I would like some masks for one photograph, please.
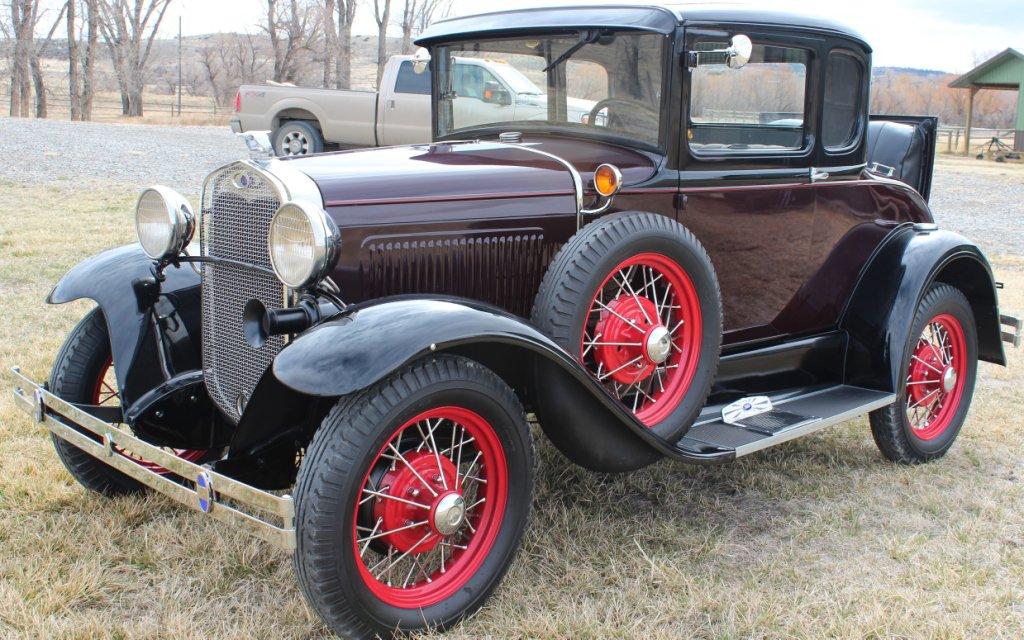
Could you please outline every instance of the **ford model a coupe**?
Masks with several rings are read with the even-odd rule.
[[[78,265],[54,287],[50,304],[88,297],[99,304],[70,334],[45,385],[24,381],[18,397],[51,430],[59,457],[82,485],[110,496],[152,488],[294,552],[297,577],[308,601],[334,631],[354,637],[451,624],[483,604],[511,562],[529,517],[534,460],[528,415],[568,459],[597,471],[629,471],[666,457],[698,464],[723,463],[870,411],[871,433],[885,458],[910,465],[939,458],[950,448],[966,417],[980,360],[1005,365],[1003,342],[1020,343],[1020,321],[1000,314],[989,264],[973,242],[935,226],[927,204],[934,149],[934,118],[869,118],[870,49],[858,35],[825,21],[738,9],[603,6],[518,11],[446,20],[430,28],[419,41],[431,54],[415,70],[433,90],[434,143],[278,160],[258,156],[214,171],[204,185],[200,211],[164,186],[143,191],[135,212],[139,243],[105,252]],[[453,60],[477,57],[508,63],[544,91],[530,112],[508,119],[509,88],[490,78],[459,78]],[[581,116],[569,103],[593,105]]]

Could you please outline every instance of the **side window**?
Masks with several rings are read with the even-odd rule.
[[[861,108],[860,100],[863,84],[863,67],[857,59],[845,53],[834,51],[829,56],[826,69],[824,102],[822,126],[822,141],[827,150],[839,150],[852,144],[858,133]]]
[[[431,92],[431,78],[429,65],[420,63],[420,64],[408,60],[401,63],[396,80],[395,89],[396,93],[418,94],[429,95]]]
[[[805,100],[809,51],[802,49],[755,43],[749,63],[740,69],[726,67],[724,55],[719,63],[710,55],[703,58],[700,65],[691,69],[691,81],[688,137],[690,146],[694,151],[747,150],[798,150],[804,147]],[[695,48],[700,51],[724,50],[729,43],[716,41],[700,41]]]
[[[501,84],[491,72],[481,66],[474,64],[461,64],[457,62],[454,66],[453,90],[460,97],[469,97],[483,100],[485,96],[485,90],[488,86],[501,88]]]

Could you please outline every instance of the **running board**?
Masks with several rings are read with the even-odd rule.
[[[731,459],[743,456],[831,426],[893,403],[897,399],[895,394],[846,385],[838,385],[803,395],[776,401],[773,410],[742,420],[742,424],[725,424],[720,415],[700,418],[675,446],[682,456]]]

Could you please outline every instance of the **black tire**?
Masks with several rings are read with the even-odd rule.
[[[479,608],[500,581],[516,553],[528,521],[534,477],[534,447],[519,401],[506,383],[480,364],[462,357],[438,356],[418,361],[364,391],[338,400],[316,433],[300,466],[295,492],[297,543],[294,559],[298,582],[308,602],[336,634],[350,638],[388,637],[391,633],[448,627]],[[507,499],[500,519],[494,525],[495,536],[479,557],[482,561],[460,588],[437,602],[421,607],[396,606],[372,590],[369,578],[360,573],[368,567],[354,548],[358,534],[353,524],[368,509],[377,509],[374,502],[359,501],[373,473],[385,473],[388,464],[381,457],[385,447],[417,417],[437,407],[463,407],[483,417],[493,428],[507,464]],[[396,443],[410,456],[410,450],[400,437]],[[386,492],[390,487],[378,479],[374,485]],[[472,533],[486,530],[480,520]],[[405,468],[396,461],[391,473]],[[456,439],[454,422],[450,441]]]
[[[290,120],[282,123],[274,133],[273,140],[273,148],[276,156],[297,156],[321,153],[324,149],[324,140],[319,128],[309,121],[297,120]],[[294,141],[294,145],[290,144]]]
[[[971,306],[961,291],[947,284],[934,284],[923,298],[916,312],[908,341],[902,354],[903,385],[894,404],[871,412],[870,421],[873,437],[882,454],[891,461],[904,464],[919,464],[940,458],[949,450],[959,433],[968,413],[976,380],[978,347],[976,326]],[[958,377],[964,376],[955,406],[951,408],[940,432],[928,438],[921,438],[918,433],[926,434],[927,430],[915,430],[908,415],[908,396],[911,392],[906,383],[911,371],[913,357],[926,328],[933,320],[943,315],[955,318],[962,330],[966,355],[965,366],[957,369]],[[911,397],[911,405],[916,403]]]
[[[607,216],[589,224],[575,234],[561,249],[549,267],[538,292],[531,315],[534,324],[577,358],[581,356],[584,327],[597,291],[616,267],[632,256],[643,254],[658,254],[674,262],[691,280],[700,307],[701,333],[695,339],[700,349],[692,379],[682,388],[677,406],[663,418],[647,425],[660,436],[674,442],[686,433],[706,401],[718,366],[722,329],[721,299],[714,268],[704,248],[689,230],[670,218],[652,213],[626,212]],[[587,429],[581,428],[568,435],[558,426],[559,435],[548,429],[559,448],[578,461],[579,452],[594,446]],[[545,407],[556,407],[567,394],[561,383],[545,375],[534,391],[540,415],[546,414]]]
[[[49,381],[49,386],[52,393],[69,402],[85,404],[92,403],[97,380],[109,360],[111,351],[108,331],[102,311],[97,308],[88,313],[67,337],[56,359]],[[145,486],[52,434],[51,438],[59,458],[72,476],[85,488],[109,497],[138,494],[147,490]]]

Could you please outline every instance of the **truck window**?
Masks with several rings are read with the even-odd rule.
[[[829,55],[826,70],[822,133],[823,143],[828,150],[839,150],[850,146],[858,135],[861,106],[860,101],[863,85],[863,67],[855,57],[841,51],[834,51]]]
[[[476,64],[460,63],[456,61],[453,67],[453,75],[452,88],[458,96],[484,100],[485,92],[488,85],[500,87],[502,86],[494,75],[488,70]]]
[[[688,136],[690,148],[696,151],[719,151],[767,149],[780,150],[797,150],[804,146],[804,112],[809,52],[801,49],[769,45],[755,44],[749,63],[740,69],[727,68],[724,55],[720,64],[705,61],[691,70],[691,81]],[[696,44],[696,50],[710,51],[727,48],[728,42],[703,41]]]
[[[395,88],[396,93],[418,94],[429,95],[431,92],[431,79],[430,68],[428,64],[418,64],[412,61],[402,61],[399,69],[396,81]]]

